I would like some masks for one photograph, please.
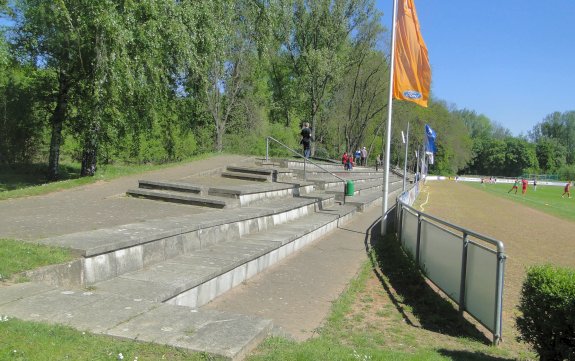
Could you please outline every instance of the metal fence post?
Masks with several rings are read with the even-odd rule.
[[[416,260],[416,264],[419,268],[420,262],[419,260],[420,254],[421,232],[421,224],[422,222],[420,213],[418,213],[418,223],[417,234],[416,249],[416,253],[415,258],[416,256],[415,262]]]
[[[465,297],[467,265],[467,254],[469,241],[468,239],[468,235],[465,231],[463,234],[463,244],[462,253],[461,257],[462,257],[460,286],[459,305],[459,311],[462,316],[465,309]]]
[[[404,213],[402,202],[398,202],[398,218],[399,216],[398,223],[398,237],[400,241],[400,243],[402,242],[403,228],[403,211]]]
[[[266,162],[268,162],[269,158],[269,137],[266,137]]]
[[[496,297],[495,326],[495,331],[493,335],[493,344],[497,345],[501,339],[502,335],[502,303],[504,283],[504,272],[506,256],[500,249],[498,249],[497,256],[498,260],[497,267],[497,288]]]

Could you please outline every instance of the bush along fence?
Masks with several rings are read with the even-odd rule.
[[[402,247],[415,261],[427,278],[431,281],[458,305],[461,313],[466,312],[488,329],[493,335],[493,343],[498,345],[502,334],[502,307],[505,261],[504,246],[502,242],[482,235],[416,210],[412,206],[419,188],[418,184],[398,197],[397,208],[398,235]]]
[[[516,322],[520,333],[519,340],[528,343],[538,354],[541,361],[556,360],[575,360],[575,270],[566,268],[555,267],[550,265],[530,267],[523,285],[519,307],[522,315],[517,318]]]

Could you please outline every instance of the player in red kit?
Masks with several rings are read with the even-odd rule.
[[[522,193],[524,196],[527,190],[528,182],[526,179],[522,179]]]

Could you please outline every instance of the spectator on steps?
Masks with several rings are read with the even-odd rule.
[[[366,166],[367,160],[367,151],[365,145],[361,150],[360,152],[361,156],[361,164],[362,166]]]
[[[310,126],[308,122],[304,122],[303,125],[302,129],[300,134],[302,138],[300,142],[303,146],[303,150],[304,156],[307,160],[311,155],[311,131]]]

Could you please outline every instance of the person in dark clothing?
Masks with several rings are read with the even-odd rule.
[[[311,155],[311,130],[309,126],[309,123],[305,122],[304,124],[303,122],[303,127],[300,134],[302,138],[300,142],[303,146],[303,150],[304,156],[307,160]]]

